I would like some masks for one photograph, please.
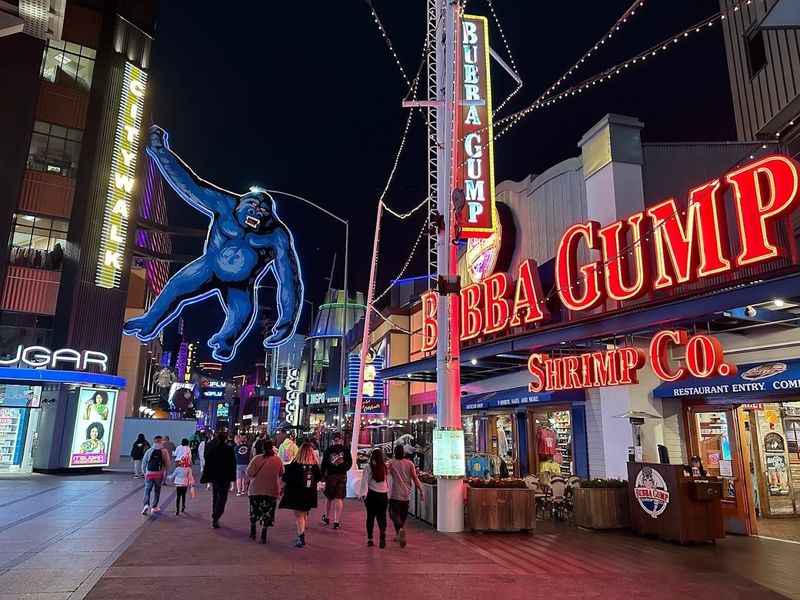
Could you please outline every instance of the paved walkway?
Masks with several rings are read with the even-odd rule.
[[[174,488],[165,488],[165,511],[148,519],[139,515],[142,482],[127,475],[109,473],[90,477],[31,476],[0,479],[0,600],[161,599],[177,600],[228,597],[261,598],[433,598],[529,599],[534,598],[627,598],[641,595],[653,600],[683,598],[724,599],[800,598],[800,545],[752,538],[730,537],[713,546],[683,547],[618,533],[591,533],[564,526],[541,523],[534,535],[441,535],[411,520],[408,548],[401,549],[391,541],[387,550],[365,547],[360,503],[348,500],[344,530],[337,532],[320,527],[316,510],[306,549],[293,548],[293,524],[290,512],[281,511],[266,547],[247,539],[247,499],[232,496],[220,530],[209,528],[210,495],[204,488],[189,502],[186,516],[174,517]]]

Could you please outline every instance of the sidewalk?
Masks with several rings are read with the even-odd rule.
[[[131,514],[147,523],[139,536],[105,573],[87,597],[94,600],[218,598],[375,598],[508,599],[553,598],[631,598],[639,596],[654,600],[683,598],[768,599],[800,596],[796,573],[800,547],[750,538],[726,538],[715,546],[683,547],[617,533],[595,533],[544,523],[534,535],[440,534],[410,519],[408,548],[402,549],[390,540],[387,549],[366,548],[363,526],[364,512],[359,501],[346,501],[344,530],[335,531],[319,526],[320,509],[313,512],[305,549],[295,549],[292,512],[280,510],[266,546],[248,540],[247,498],[231,496],[219,531],[209,527],[210,493],[201,488],[196,499],[188,499],[187,514],[177,518],[170,503],[161,514],[147,518]]]

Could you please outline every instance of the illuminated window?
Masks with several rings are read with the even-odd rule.
[[[68,221],[60,219],[54,219],[22,214],[15,214],[12,223],[11,248],[9,263],[16,265],[57,270],[61,268],[66,242],[68,226]]]
[[[55,83],[70,85],[88,92],[91,87],[96,51],[90,48],[69,42],[49,40],[44,52],[41,73],[42,78]]]
[[[49,172],[72,178],[76,177],[82,138],[82,131],[40,121],[35,121],[28,158],[28,168],[35,170]]]

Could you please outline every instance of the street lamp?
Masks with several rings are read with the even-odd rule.
[[[344,304],[342,313],[341,332],[340,363],[339,383],[340,391],[337,414],[337,420],[341,425],[344,421],[344,402],[345,358],[345,339],[346,319],[348,300],[349,244],[349,221],[340,217],[332,212],[301,196],[278,190],[265,190],[271,194],[278,194],[293,198],[305,203],[322,212],[345,226],[345,248],[343,276],[344,276],[343,288],[344,294]]]

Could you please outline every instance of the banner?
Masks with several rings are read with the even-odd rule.
[[[110,455],[113,432],[114,414],[117,400],[118,390],[107,388],[97,388],[81,387],[79,391],[78,402],[69,463],[69,468],[80,467],[91,467],[108,466],[110,462]]]

